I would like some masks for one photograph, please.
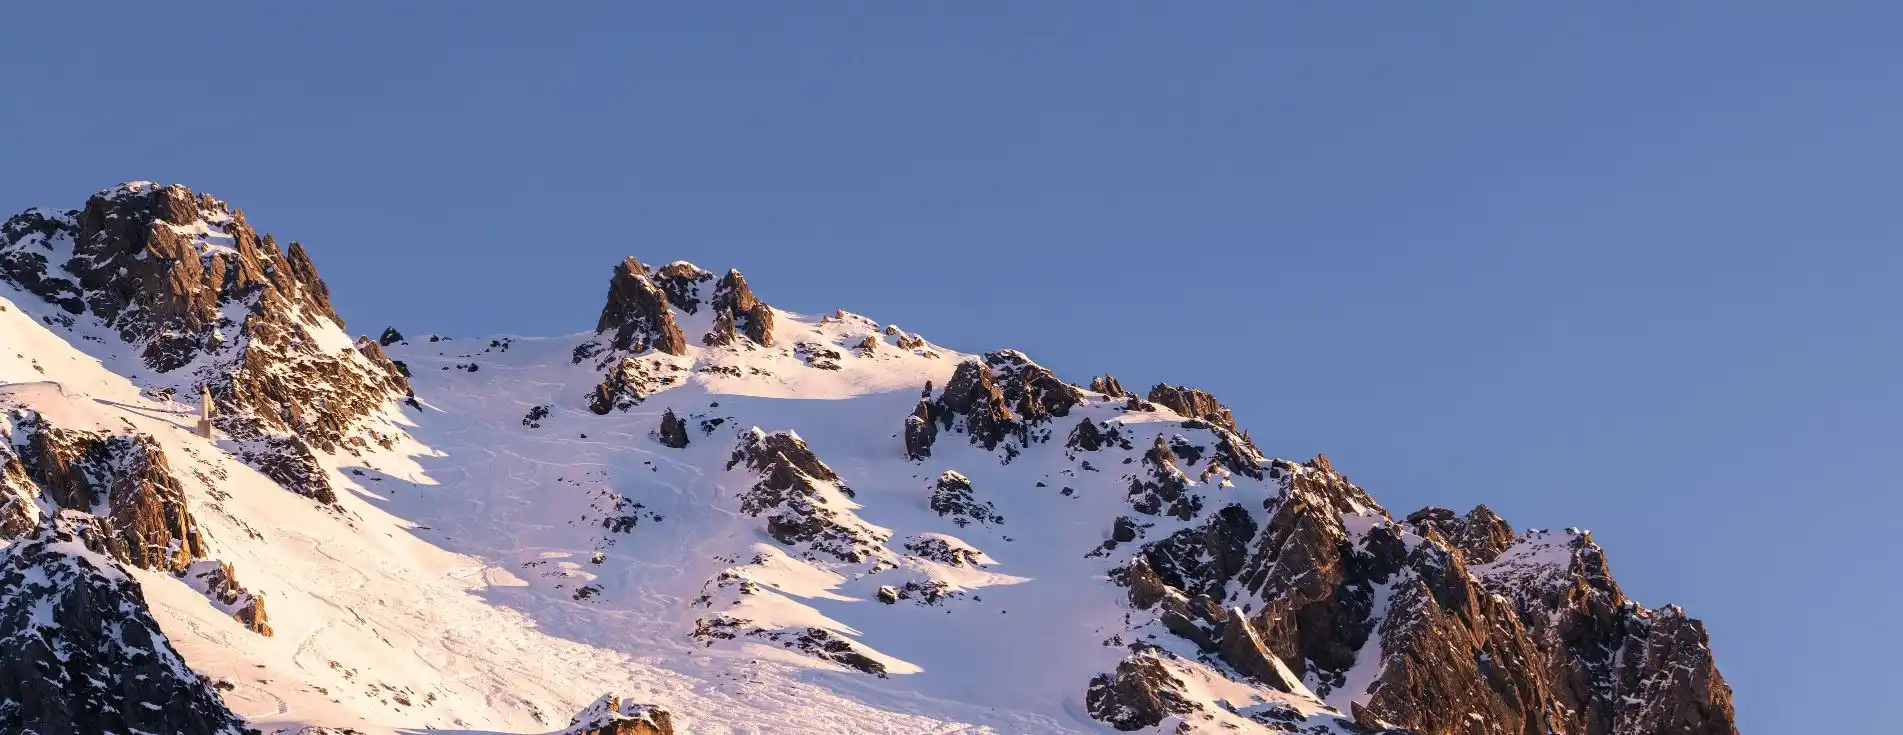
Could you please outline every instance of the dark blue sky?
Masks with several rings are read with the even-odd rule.
[[[1903,131],[1903,7],[1892,3],[1512,3],[866,4],[551,5],[533,11],[457,3],[455,15],[373,7],[1,4],[0,209],[79,205],[89,192],[134,177],[186,184],[234,202],[263,230],[307,243],[354,330],[548,334],[592,327],[612,265],[623,255],[741,268],[768,302],[806,312],[842,307],[903,325],[960,350],[1020,347],[1074,381],[1108,370],[1134,385],[1166,380],[1205,386],[1231,405],[1267,451],[1295,457],[1323,451],[1394,510],[1487,502],[1518,526],[1592,527],[1629,592],[1652,606],[1677,601],[1708,622],[1746,733],[1869,731],[1872,708],[1900,687],[1895,522],[1903,467],[1898,340]]]

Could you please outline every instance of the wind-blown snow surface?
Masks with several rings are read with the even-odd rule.
[[[865,318],[815,319],[780,313],[779,344],[829,344],[840,370],[816,369],[802,350],[695,348],[680,363],[740,369],[702,372],[627,412],[593,416],[582,399],[601,374],[569,360],[572,347],[590,336],[413,341],[388,350],[410,368],[424,410],[392,408],[387,418],[408,430],[409,440],[376,455],[328,457],[341,500],[331,508],[290,493],[190,431],[196,407],[155,398],[34,320],[47,306],[13,292],[0,299],[0,404],[32,407],[63,427],[151,433],[169,454],[217,559],[233,563],[247,586],[267,600],[275,637],[254,635],[176,578],[137,570],[162,628],[194,669],[229,686],[224,695],[234,710],[268,731],[320,725],[390,732],[421,728],[545,733],[606,691],[669,706],[683,732],[1070,732],[1103,729],[1081,712],[1084,684],[1124,654],[1103,640],[1124,627],[1120,590],[1102,580],[1101,560],[1086,560],[1123,502],[1120,493],[1062,495],[1060,470],[1032,470],[1028,454],[1003,473],[997,456],[950,440],[924,465],[905,461],[897,432],[926,380],[942,384],[963,356],[934,346],[902,350]],[[865,522],[888,529],[900,567],[862,580],[793,559],[739,508],[738,495],[758,479],[743,469],[723,470],[741,432],[755,428],[798,431],[851,489]],[[890,674],[883,679],[754,642],[705,646],[690,636],[696,620],[721,611],[694,603],[729,566],[780,592],[754,596],[745,613],[757,622],[827,628],[859,639]],[[937,474],[955,466],[1005,521],[958,528],[926,505]],[[981,550],[983,566],[941,564],[903,552],[905,539],[939,533]],[[965,595],[933,605],[877,602],[877,586],[939,580]],[[669,407],[689,423],[691,446],[672,450],[649,436]],[[538,404],[551,412],[532,429],[523,419]],[[869,356],[851,347],[878,334]]]

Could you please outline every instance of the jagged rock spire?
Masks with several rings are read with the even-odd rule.
[[[774,323],[773,309],[754,295],[745,279],[738,270],[731,270],[717,282],[711,304],[715,314],[714,328],[702,339],[708,345],[731,345],[742,335],[760,346],[771,346]]]
[[[631,256],[616,266],[610,283],[608,297],[595,330],[597,334],[613,332],[608,345],[617,352],[638,353],[652,349],[658,352],[675,355],[685,354],[687,343],[670,310],[667,296],[648,275],[645,267]]]

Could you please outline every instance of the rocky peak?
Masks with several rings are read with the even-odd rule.
[[[959,364],[943,391],[931,408],[932,417],[945,429],[962,428],[973,443],[990,450],[995,449],[1018,428],[1018,421],[989,367],[979,360],[968,360]]]
[[[1093,377],[1088,387],[1091,391],[1103,394],[1111,398],[1125,398],[1131,395],[1121,386],[1119,381],[1113,376],[1107,374],[1100,376]]]
[[[652,350],[671,355],[685,355],[687,343],[670,310],[668,297],[647,274],[647,269],[630,256],[615,267],[610,283],[608,297],[596,327],[596,334],[612,333],[607,346],[618,352],[634,354]]]
[[[736,270],[731,270],[717,282],[711,305],[715,315],[714,327],[702,340],[707,345],[732,345],[741,335],[759,346],[771,346],[774,322],[773,309],[754,295],[744,277]]]
[[[1160,383],[1152,388],[1148,395],[1148,401],[1167,407],[1183,416],[1204,420],[1233,432],[1237,427],[1232,413],[1210,394],[1194,388],[1174,386],[1167,383]]]
[[[134,348],[143,366],[160,374],[150,386],[189,394],[208,386],[221,415],[253,417],[259,430],[272,435],[295,433],[324,450],[347,449],[366,434],[376,441],[389,441],[364,421],[408,389],[389,361],[376,362],[353,350],[307,250],[298,242],[282,253],[271,235],[258,236],[240,210],[182,186],[132,182],[93,195],[82,209],[60,214],[31,209],[0,226],[0,284],[11,284],[57,308],[40,313],[43,324],[74,330],[81,320],[94,320]]]

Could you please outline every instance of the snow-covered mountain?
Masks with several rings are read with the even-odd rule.
[[[1168,384],[1133,393],[1108,375],[1069,383],[1014,349],[968,355],[858,314],[801,315],[771,308],[736,270],[720,275],[681,261],[653,269],[631,258],[614,267],[595,332],[553,337],[441,337],[390,330],[351,340],[306,249],[257,234],[239,210],[181,187],[134,181],[93,195],[79,211],[28,210],[0,228],[0,731],[39,733],[412,732],[764,733],[1175,732],[1704,735],[1737,732],[1703,626],[1675,606],[1651,610],[1623,596],[1591,535],[1579,530],[1517,532],[1485,507],[1392,515],[1327,461],[1270,459],[1215,396]]]

